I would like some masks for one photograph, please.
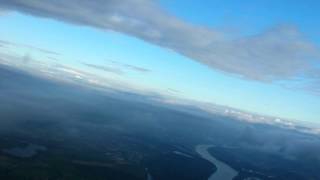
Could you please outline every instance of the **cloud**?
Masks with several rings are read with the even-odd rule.
[[[0,16],[3,15],[7,14],[8,11],[4,9],[0,8]]]
[[[26,44],[22,44],[8,41],[0,40],[0,46],[9,46],[22,47],[38,51],[45,54],[57,56],[62,55],[59,53],[54,51],[41,48],[33,46]]]
[[[84,65],[88,67],[96,69],[102,71],[114,73],[119,75],[123,75],[124,74],[126,70],[130,70],[135,71],[141,73],[145,73],[150,72],[150,70],[145,68],[133,65],[127,64],[119,63],[115,61],[111,61],[113,65],[115,65],[116,66],[111,66],[99,65],[87,63],[81,63]]]
[[[12,43],[7,41],[1,40],[0,41],[0,45],[5,46],[12,45]]]
[[[27,54],[24,54],[22,57],[22,61],[24,64],[28,64],[29,62],[33,61],[33,57],[32,59],[31,55]]]
[[[309,80],[312,84],[319,81],[320,68],[313,65],[319,62],[320,57],[319,48],[305,38],[301,32],[294,26],[280,25],[260,33],[253,36],[248,36],[234,39],[229,37],[223,32],[202,26],[194,25],[179,19],[163,10],[155,1],[145,0],[67,0],[57,0],[53,1],[49,0],[0,0],[0,7],[5,9],[18,11],[38,16],[52,18],[80,25],[91,26],[105,30],[110,30],[115,31],[139,38],[150,43],[172,50],[208,66],[216,70],[236,75],[242,78],[266,82],[271,82],[279,80],[295,80],[302,77]],[[311,75],[310,72],[314,72],[317,76]],[[315,85],[318,90],[320,85]]]
[[[145,73],[150,72],[150,70],[142,67],[132,65],[126,64],[124,64],[125,67],[137,72]]]
[[[28,48],[35,49],[43,53],[47,54],[54,55],[58,56],[61,55],[60,53],[53,51],[40,48],[32,46],[27,46]]]
[[[122,63],[115,61],[109,61],[114,65],[119,66],[119,67],[128,69],[134,71],[142,73],[146,73],[151,72],[151,70],[146,68],[134,65],[123,63]]]
[[[112,67],[100,65],[91,64],[87,63],[81,63],[84,65],[91,68],[102,71],[110,73],[113,73],[118,75],[122,75],[123,73],[124,72],[120,69],[119,69]]]
[[[37,64],[41,62],[37,60],[28,53],[25,53],[21,55],[8,53],[6,52],[0,52],[0,63],[11,64],[9,65],[19,66],[19,67],[23,66],[28,67],[26,66]]]
[[[54,57],[48,56],[47,55],[47,59],[54,61],[61,61],[59,59]]]
[[[181,92],[181,91],[171,88],[167,88],[167,91],[170,93],[176,94],[180,94]]]

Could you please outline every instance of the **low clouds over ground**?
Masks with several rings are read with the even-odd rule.
[[[164,11],[155,1],[143,0],[70,0],[66,1],[62,0],[0,0],[0,8],[22,12],[38,16],[51,18],[68,22],[80,25],[92,26],[104,30],[112,30],[136,37],[153,44],[172,50],[217,70],[237,75],[243,78],[266,82],[271,82],[279,80],[289,80],[306,79],[307,85],[313,91],[319,90],[319,80],[320,68],[314,64],[319,64],[320,55],[319,48],[305,38],[303,34],[294,26],[279,25],[253,36],[231,39],[223,32],[205,27],[191,24],[181,20],[174,16]]]

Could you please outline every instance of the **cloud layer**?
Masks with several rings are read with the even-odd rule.
[[[172,50],[217,70],[237,75],[243,78],[267,82],[282,80],[304,78],[313,84],[319,81],[319,76],[320,72],[319,67],[314,65],[320,62],[320,53],[318,48],[311,42],[307,40],[297,28],[290,26],[277,26],[254,36],[233,39],[227,36],[223,32],[205,27],[191,24],[181,20],[163,10],[155,1],[145,0],[67,0],[69,1],[61,0],[0,0],[0,8],[10,10],[18,11],[38,16],[52,18],[80,25],[92,26],[100,29],[115,31],[139,38],[150,43]],[[320,89],[317,84],[315,89]]]

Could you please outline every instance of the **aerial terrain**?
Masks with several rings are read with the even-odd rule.
[[[23,71],[2,65],[0,69],[0,96],[1,100],[0,109],[1,124],[0,129],[0,179],[168,179],[216,179],[213,173],[227,171],[226,179],[297,179],[319,179],[320,157],[320,136],[308,133],[304,133],[294,129],[259,123],[250,123],[225,116],[205,113],[201,116],[191,110],[194,107],[180,107],[163,104],[151,97],[140,97],[141,95],[115,91],[104,92],[74,84],[70,84],[41,78]]]

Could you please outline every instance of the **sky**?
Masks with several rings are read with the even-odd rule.
[[[199,0],[201,1],[169,0],[152,1],[148,0],[81,0],[57,1],[43,0],[0,0],[0,61],[19,63],[21,68],[32,66],[43,73],[49,73],[41,68],[60,69],[73,74],[80,79],[89,73],[92,81],[97,81],[101,78],[107,79],[106,83],[123,88],[155,92],[176,97],[218,104],[262,114],[310,122],[319,122],[320,96],[320,24],[317,20],[320,15],[319,9],[320,3],[312,0],[298,1],[289,0],[233,1]]]

